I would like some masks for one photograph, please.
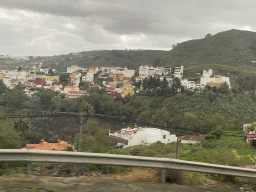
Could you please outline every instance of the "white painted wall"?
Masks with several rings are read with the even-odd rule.
[[[160,141],[163,143],[168,144],[166,143],[176,142],[177,140],[177,139],[176,135],[172,134],[171,136],[170,132],[163,130],[155,128],[143,128],[139,130],[138,130],[136,134],[128,141],[128,147],[131,146],[139,145],[143,144],[145,145],[149,145],[158,141]]]

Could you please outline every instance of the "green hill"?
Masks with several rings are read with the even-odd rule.
[[[155,59],[165,52],[164,51],[154,50],[104,50],[102,51],[89,51],[81,52],[80,55],[72,55],[72,54],[56,56],[48,57],[40,57],[35,60],[39,60],[37,61],[43,60],[43,67],[48,67],[55,68],[61,72],[66,72],[67,67],[72,65],[76,65],[81,67],[88,68],[91,66],[95,66],[99,67],[104,66],[112,66],[127,67],[130,69],[138,69],[140,65],[152,65]]]
[[[242,67],[255,68],[256,64],[252,63],[252,61],[256,61],[256,34],[255,32],[235,30],[228,30],[230,31],[221,32],[215,35],[208,34],[204,39],[200,39],[187,41],[176,45],[172,50],[167,52],[158,58],[159,63],[155,63],[155,65],[160,64],[169,63],[169,65],[174,66],[184,65],[186,67],[205,64],[211,64],[225,65],[233,67]]]

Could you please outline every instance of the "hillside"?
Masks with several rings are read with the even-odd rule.
[[[164,51],[154,50],[103,50],[101,51],[88,51],[82,52],[78,55],[71,54],[55,56],[47,57],[39,57],[32,59],[29,63],[31,64],[37,62],[43,62],[42,68],[50,67],[54,68],[61,72],[66,72],[67,68],[72,65],[76,65],[81,67],[88,68],[91,66],[95,66],[99,67],[104,66],[112,66],[127,67],[130,69],[138,69],[140,65],[152,65],[155,59],[165,52]]]
[[[245,66],[249,68],[254,68],[256,65],[250,61],[256,61],[256,34],[255,32],[235,30],[228,30],[230,31],[221,32],[215,35],[209,34],[203,39],[192,40],[177,44],[171,51],[167,52],[158,58],[159,64],[168,63],[172,66],[184,65],[186,67],[203,64],[215,64],[226,65],[234,67],[238,67]]]
[[[61,72],[65,72],[67,67],[72,65],[76,65],[87,68],[91,66],[95,66],[99,67],[104,66],[114,66],[127,67],[131,69],[138,69],[140,65],[169,66],[174,67],[184,65],[185,67],[185,74],[189,77],[194,73],[203,71],[201,70],[211,68],[215,70],[220,70],[228,72],[238,72],[244,74],[248,74],[253,77],[256,73],[256,63],[251,61],[256,61],[256,33],[254,32],[237,30],[229,30],[214,35],[208,34],[204,39],[197,39],[179,43],[170,51],[150,50],[117,50],[85,51],[77,55],[74,54],[58,55],[46,57],[30,57],[30,61],[21,62],[13,61],[9,59],[1,59],[0,67],[6,69],[13,68],[20,65],[27,65],[31,66],[37,63],[43,62],[42,68],[48,67],[55,68]]]

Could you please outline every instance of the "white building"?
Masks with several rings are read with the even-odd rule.
[[[143,65],[139,67],[139,77],[142,79],[146,78],[148,76],[149,68],[150,67],[146,66]]]
[[[206,76],[204,77],[203,75],[200,79],[200,85],[201,83],[202,87],[204,87],[208,84],[206,83],[215,82],[215,78],[214,77]]]
[[[124,71],[124,77],[127,78],[132,78],[134,76],[135,72],[135,70],[128,70],[128,69]]]
[[[145,66],[143,65],[139,67],[139,75],[140,79],[143,79],[147,77],[153,76],[157,76],[168,75],[171,71],[171,67],[157,67],[155,68],[151,66]]]
[[[158,141],[160,141],[165,144],[173,142],[177,142],[177,138],[175,134],[171,134],[168,131],[155,128],[140,128],[142,127],[136,128],[131,128],[127,127],[129,128],[124,128],[119,131],[112,133],[109,132],[109,136],[113,137],[117,137],[126,140],[128,140],[128,145],[124,147],[128,147],[137,145],[141,145],[141,144],[145,145],[149,145]]]
[[[205,77],[209,77],[212,76],[213,72],[212,68],[211,70],[210,68],[207,72],[207,70],[203,70],[203,75],[201,76]]]
[[[82,81],[89,82],[93,82],[94,80],[94,73],[92,73],[88,72],[85,76],[82,76]]]
[[[174,74],[174,78],[177,77],[178,78],[182,78],[183,74],[183,71],[184,67],[182,66],[180,67],[175,67]]]
[[[67,73],[71,73],[79,71],[83,71],[86,69],[73,65],[71,67],[67,67]]]
[[[149,145],[158,141],[160,141],[163,143],[168,144],[166,143],[176,142],[177,140],[177,138],[175,134],[170,134],[170,132],[168,131],[155,128],[140,128],[142,129],[138,129],[138,130],[130,140],[128,140],[128,145],[127,147],[144,144],[142,145]]]

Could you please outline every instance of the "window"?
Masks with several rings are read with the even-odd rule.
[[[166,135],[163,135],[163,139],[166,139]]]

